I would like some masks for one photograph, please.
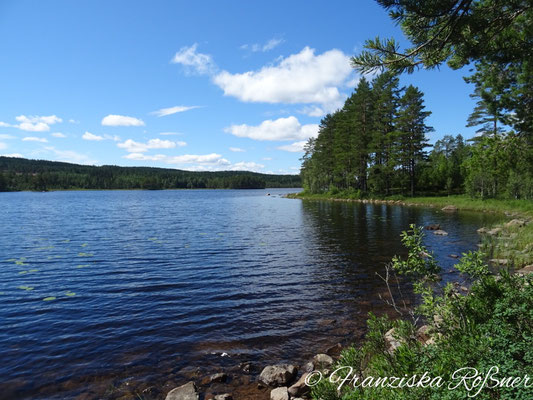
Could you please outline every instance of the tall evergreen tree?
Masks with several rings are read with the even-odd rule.
[[[433,130],[433,128],[425,124],[425,120],[432,113],[428,111],[424,111],[425,107],[423,103],[423,93],[411,84],[406,90],[400,101],[397,124],[398,148],[398,160],[402,168],[408,176],[409,191],[412,197],[415,194],[416,170],[417,163],[423,160],[426,154],[424,148],[429,144],[425,134]]]

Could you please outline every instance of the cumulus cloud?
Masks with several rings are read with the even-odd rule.
[[[251,171],[258,171],[266,167],[262,164],[257,163],[253,162],[246,162],[242,161],[244,162],[239,162],[231,165],[229,169],[230,170],[238,171],[242,170]]]
[[[84,154],[69,150],[61,150],[54,148],[56,147],[48,146],[44,149],[51,152],[55,155],[55,161],[60,161],[81,164],[94,165],[99,163],[97,161]]]
[[[233,152],[245,152],[245,150],[237,147],[229,147],[229,150]]]
[[[161,117],[171,115],[177,113],[183,112],[198,108],[201,108],[201,106],[173,106],[175,107],[163,108],[150,113],[152,115],[156,115],[157,117]]]
[[[246,50],[250,50],[253,52],[266,52],[271,50],[278,46],[284,42],[284,41],[285,40],[281,39],[274,38],[269,40],[269,41],[262,45],[257,43],[251,45],[245,44],[240,47],[241,49]]]
[[[131,139],[129,139],[121,143],[118,143],[117,146],[126,150],[127,152],[136,154],[139,153],[143,153],[151,149],[169,149],[177,147],[182,147],[187,145],[187,143],[182,141],[174,142],[175,141],[156,139],[151,139],[145,143],[137,142]]]
[[[173,63],[180,64],[186,67],[189,72],[194,72],[198,74],[209,74],[213,73],[216,69],[216,65],[212,59],[211,55],[196,52],[198,44],[196,43],[189,47],[186,46],[181,48],[175,55],[171,61]]]
[[[302,152],[304,151],[304,147],[307,142],[308,141],[300,141],[287,145],[279,146],[278,149],[281,150],[291,152]]]
[[[0,122],[0,127],[11,127],[26,131],[35,132],[39,132],[50,131],[50,125],[63,122],[61,121],[63,120],[55,115],[47,116],[32,116],[20,115],[15,118],[19,123],[17,124],[9,124],[4,122]]]
[[[315,50],[306,46],[300,53],[294,54],[280,60],[276,65],[266,66],[257,71],[251,71],[233,74],[224,70],[213,77],[213,82],[223,90],[225,95],[235,97],[242,101],[249,102],[282,103],[313,103],[329,105],[342,102],[343,97],[337,88],[343,85],[353,72],[350,62],[350,57],[339,50],[334,49],[315,56]]]
[[[45,138],[33,137],[25,137],[21,140],[24,141],[28,141],[37,142],[46,143],[49,141]]]
[[[225,128],[225,132],[230,133],[236,136],[249,138],[262,141],[275,141],[306,140],[311,137],[316,137],[318,133],[318,124],[301,125],[296,117],[291,116],[286,118],[280,118],[276,120],[266,120],[257,126],[252,126],[244,124],[240,125],[235,125]]]
[[[100,141],[104,140],[104,137],[90,133],[91,132],[86,131],[82,136],[82,139],[90,141]]]
[[[205,155],[193,155],[189,154],[176,156],[169,156],[160,154],[154,155],[149,155],[143,154],[139,152],[134,152],[122,157],[128,159],[142,161],[163,161],[168,164],[205,164],[228,165],[231,163],[219,154],[213,153]]]
[[[52,133],[51,136],[58,138],[64,138],[68,137],[64,134],[60,132],[54,132],[56,133]]]
[[[0,134],[0,139],[4,140],[13,139],[16,137],[11,135],[5,134]]]
[[[145,125],[144,121],[140,120],[140,119],[128,116],[118,115],[113,115],[111,114],[104,117],[100,123],[104,126],[143,126]]]

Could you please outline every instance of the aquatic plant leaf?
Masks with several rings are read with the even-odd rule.
[[[64,294],[67,296],[72,297],[76,295],[76,293],[74,292],[68,291]]]
[[[56,300],[56,297],[52,296],[44,298],[43,297],[43,301],[51,301]]]

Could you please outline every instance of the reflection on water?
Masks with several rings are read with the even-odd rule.
[[[0,398],[69,398],[83,392],[90,398],[113,398],[116,386],[153,385],[163,388],[181,383],[188,376],[206,373],[219,367],[232,368],[247,360],[259,365],[280,361],[301,361],[332,344],[351,341],[363,334],[367,312],[383,313],[387,310],[377,295],[386,289],[376,274],[392,256],[403,252],[398,235],[411,224],[440,223],[450,236],[427,235],[426,243],[446,268],[445,279],[454,279],[451,254],[473,249],[478,240],[475,230],[497,217],[479,213],[445,214],[437,210],[409,207],[282,199],[281,195],[291,190],[246,191],[151,191],[16,193],[0,193],[0,215],[2,234],[0,245]]]

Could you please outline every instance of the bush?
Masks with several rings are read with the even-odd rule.
[[[333,369],[342,369],[332,377],[340,380],[334,383],[323,378],[312,390],[313,399],[331,400],[434,399],[461,400],[466,398],[524,400],[533,398],[532,388],[527,388],[522,384],[512,388],[508,380],[498,387],[492,379],[486,380],[491,387],[471,387],[473,380],[466,381],[471,391],[462,384],[451,391],[448,385],[462,383],[454,373],[462,368],[475,368],[483,379],[495,366],[500,370],[492,376],[499,381],[503,378],[530,376],[529,385],[533,386],[533,279],[531,275],[525,277],[502,272],[497,276],[491,275],[479,252],[464,254],[456,267],[461,273],[469,275],[473,282],[467,295],[461,295],[451,283],[444,287],[437,296],[435,284],[428,278],[436,271],[432,261],[412,262],[422,251],[427,252],[420,244],[422,232],[419,228],[411,227],[411,232],[403,234],[403,241],[410,251],[407,260],[394,259],[393,267],[403,274],[417,277],[416,292],[423,298],[416,314],[425,320],[432,339],[425,344],[416,338],[416,323],[399,319],[394,321],[386,317],[377,318],[371,315],[368,321],[368,331],[364,343],[358,348],[352,347],[345,350]],[[402,388],[378,387],[354,388],[351,382],[346,382],[339,388],[343,378],[358,376],[361,383],[364,379],[391,377],[421,377],[425,373],[432,378],[441,377],[442,387],[406,387]],[[394,335],[401,344],[394,352],[388,353],[384,336],[393,327]],[[463,375],[474,370],[464,371],[458,374]]]

